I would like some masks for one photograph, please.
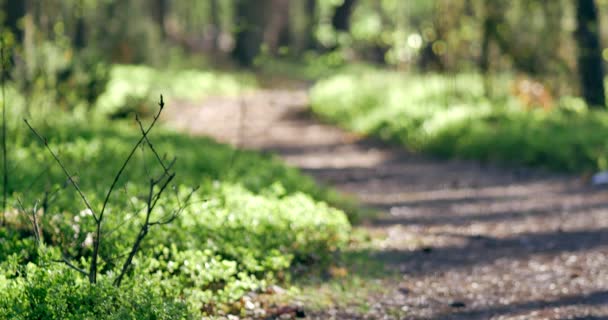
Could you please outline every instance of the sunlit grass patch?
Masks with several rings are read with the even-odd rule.
[[[186,69],[172,70],[161,70],[141,65],[115,65],[111,68],[109,81],[104,92],[97,100],[95,104],[95,109],[105,115],[113,115],[127,110],[144,111],[154,106],[159,92],[163,93],[168,100],[200,100],[212,95],[237,95],[250,90],[256,87],[256,80],[252,74],[231,72],[227,73],[209,70]]]
[[[487,98],[484,94],[482,77],[474,74],[442,75],[421,75],[379,71],[355,74],[345,73],[319,82],[311,91],[312,108],[320,117],[361,133],[379,136],[384,139],[400,143],[412,150],[448,157],[456,157],[514,164],[538,166],[557,170],[574,171],[587,171],[607,168],[608,144],[604,138],[608,132],[608,115],[603,111],[591,111],[577,98],[565,97],[557,101],[554,108],[548,111],[537,108],[530,109],[510,93],[508,77],[493,81],[498,84],[494,98]]]

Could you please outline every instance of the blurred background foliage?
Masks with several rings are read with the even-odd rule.
[[[577,74],[577,17],[576,2],[591,2],[599,11],[599,22],[608,16],[608,1],[568,0],[543,1],[539,0],[293,0],[203,0],[199,1],[177,0],[49,0],[45,1],[21,0],[2,0],[0,14],[3,46],[12,50],[4,58],[10,60],[10,77],[16,87],[29,99],[35,100],[37,91],[53,92],[53,103],[64,109],[71,109],[83,104],[91,105],[101,93],[111,74],[112,64],[138,64],[166,68],[232,68],[236,66],[275,66],[277,58],[305,63],[308,68],[321,69],[359,62],[410,71],[455,73],[465,71],[469,72],[525,74],[541,82],[554,95],[579,93]],[[606,35],[607,24],[600,24],[599,35]],[[604,60],[608,57],[608,49],[599,52]]]
[[[608,0],[77,0],[0,0],[2,105],[8,117],[7,129],[10,181],[2,187],[9,197],[4,217],[11,228],[0,228],[0,261],[0,318],[91,318],[96,316],[170,319],[178,316],[240,312],[243,294],[288,279],[290,273],[315,264],[328,265],[348,241],[356,205],[274,158],[251,152],[236,153],[233,147],[160,129],[153,137],[159,147],[178,157],[178,187],[203,186],[195,196],[203,205],[187,210],[181,219],[152,236],[127,284],[133,292],[120,292],[108,285],[115,271],[115,253],[124,251],[138,219],[125,224],[123,215],[114,215],[107,223],[108,230],[122,229],[103,247],[104,273],[100,285],[92,289],[72,271],[47,261],[34,245],[28,220],[16,212],[15,200],[21,196],[29,207],[50,190],[60,190],[43,223],[50,256],[70,255],[78,265],[87,266],[87,214],[69,191],[62,172],[51,164],[40,143],[22,125],[21,118],[30,118],[78,175],[86,192],[98,202],[121,160],[140,133],[132,122],[110,121],[150,113],[160,92],[172,103],[181,100],[199,100],[212,95],[238,95],[262,86],[266,77],[291,78],[316,82],[309,93],[314,114],[352,130],[399,143],[410,149],[445,156],[540,166],[558,170],[589,171],[608,169],[608,116],[605,111],[604,67],[608,58],[608,23]],[[120,182],[121,193],[111,205],[115,212],[130,211],[127,190],[135,194],[146,192],[146,169],[135,165]],[[140,155],[138,163],[155,161],[150,155]],[[85,295],[73,287],[90,289],[94,295]],[[75,308],[57,313],[53,306]],[[136,307],[148,297],[153,297],[143,308]],[[96,310],[79,309],[80,305],[96,306]],[[176,205],[169,199],[163,205],[170,209]],[[348,210],[347,215],[331,206]]]

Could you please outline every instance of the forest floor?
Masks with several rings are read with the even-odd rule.
[[[272,152],[322,182],[354,196],[364,205],[378,209],[382,213],[360,227],[375,239],[369,246],[360,249],[359,256],[373,261],[368,268],[383,264],[388,272],[348,271],[354,276],[359,272],[365,280],[352,288],[365,304],[365,308],[355,306],[352,301],[340,301],[340,296],[332,297],[332,305],[305,311],[309,318],[330,319],[608,319],[608,190],[590,187],[581,178],[518,168],[502,168],[470,161],[440,160],[409,153],[402,148],[352,134],[318,121],[309,113],[306,88],[265,89],[242,97],[220,97],[208,99],[204,103],[182,102],[176,104],[168,116],[168,121],[192,134],[210,135],[241,147]],[[313,291],[312,298],[321,297],[322,293]]]

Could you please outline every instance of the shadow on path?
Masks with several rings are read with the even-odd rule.
[[[608,314],[608,192],[585,187],[578,177],[559,175],[523,168],[502,168],[469,161],[440,160],[408,153],[401,148],[351,134],[317,121],[307,109],[307,91],[266,90],[240,98],[215,98],[201,104],[183,104],[170,121],[191,133],[207,135],[248,148],[273,152],[317,179],[355,196],[365,205],[380,209],[385,213],[365,227],[370,233],[383,235],[383,239],[369,249],[351,253],[356,256],[370,257],[400,272],[402,280],[387,285],[384,298],[370,297],[370,304],[385,310],[407,310],[405,319],[488,319],[496,315],[503,319],[605,319]],[[351,313],[335,312],[324,316],[347,319],[360,317]]]

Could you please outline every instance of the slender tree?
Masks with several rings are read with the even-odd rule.
[[[600,36],[600,29],[597,8],[594,0],[576,0],[576,8],[577,28],[575,34],[578,47],[578,55],[577,60],[580,79],[580,84],[583,96],[588,105],[596,107],[604,107],[606,102],[605,100],[604,73],[601,53]]]
[[[222,29],[221,26],[219,6],[218,0],[210,0],[209,4],[210,6],[210,26],[211,30],[210,39],[210,48],[213,53],[217,53],[219,44],[219,36]]]
[[[233,58],[243,66],[251,66],[255,58],[260,52],[264,37],[265,27],[269,11],[268,4],[269,0],[258,0],[254,1],[248,0],[236,0],[235,6],[236,18],[235,46],[232,52]]]
[[[306,50],[314,49],[316,44],[315,32],[316,6],[316,0],[304,0],[291,2],[289,7],[290,13],[289,25],[290,39],[290,50],[293,54],[297,55]]]
[[[162,39],[165,39],[166,35],[165,23],[168,6],[167,0],[155,0],[152,7],[154,19],[155,19],[158,29]]]
[[[487,96],[493,95],[491,91],[492,87],[490,74],[490,60],[491,46],[492,42],[497,40],[500,41],[500,37],[498,33],[498,27],[503,21],[503,16],[502,16],[500,3],[497,1],[486,0],[484,3],[484,10],[482,24],[482,29],[481,50],[479,60],[479,68],[484,77],[484,91]]]
[[[86,47],[86,24],[84,14],[84,1],[79,1],[77,9],[77,13],[75,31],[73,39],[74,47],[78,49],[82,49],[82,48]]]
[[[269,0],[272,9],[268,16],[268,20],[265,24],[263,40],[265,45],[268,47],[268,52],[272,55],[276,55],[280,46],[289,44],[289,25],[288,23],[290,4],[289,0]]]
[[[10,30],[15,36],[17,42],[21,42],[23,40],[24,32],[23,28],[19,24],[20,20],[25,16],[27,9],[25,0],[5,0],[4,3],[4,9],[6,16],[5,23],[4,23],[8,30]]]

